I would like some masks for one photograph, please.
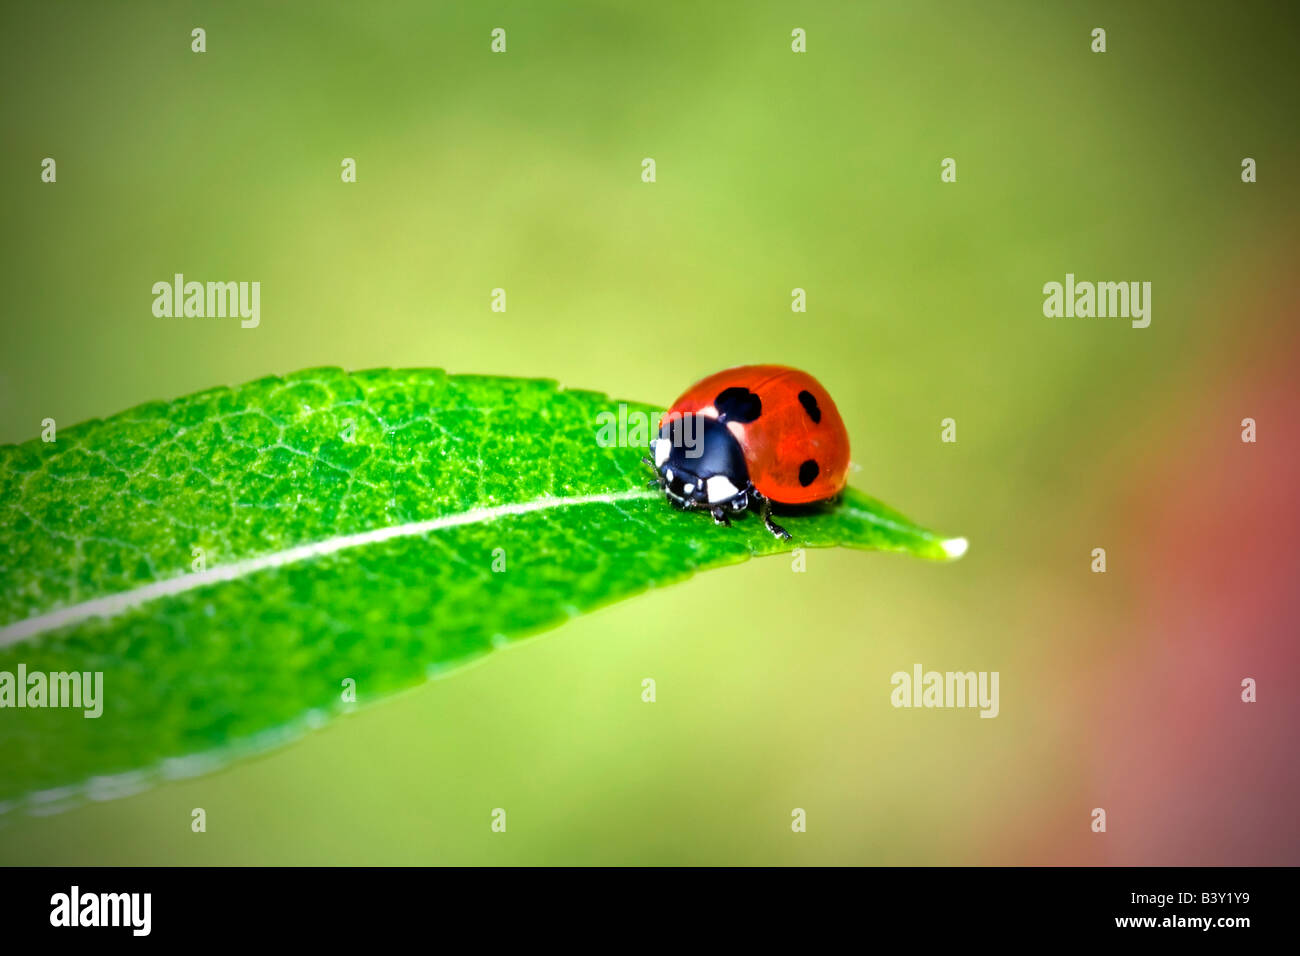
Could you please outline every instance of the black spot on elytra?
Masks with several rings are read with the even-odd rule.
[[[801,465],[799,471],[799,481],[802,487],[808,487],[817,477],[820,471],[818,463],[812,459],[807,459]]]
[[[760,417],[762,409],[761,401],[757,395],[744,387],[730,387],[721,392],[714,401],[714,406],[718,412],[719,420],[744,424],[754,421]]]
[[[821,411],[815,397],[808,390],[801,390],[798,395],[798,400],[815,424],[819,424],[821,419]]]

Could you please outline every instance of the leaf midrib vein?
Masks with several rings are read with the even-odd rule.
[[[150,602],[196,590],[210,585],[239,579],[263,571],[299,563],[332,554],[400,538],[419,536],[453,527],[489,523],[498,519],[552,509],[594,504],[616,505],[625,501],[656,498],[662,493],[649,489],[634,489],[622,492],[565,497],[546,496],[526,502],[478,508],[418,521],[388,526],[298,545],[279,551],[258,555],[204,570],[149,583],[133,589],[99,597],[19,620],[0,629],[0,649],[51,631],[96,618],[113,618]]]

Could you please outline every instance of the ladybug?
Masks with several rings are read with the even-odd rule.
[[[778,365],[739,366],[709,376],[689,388],[661,418],[658,437],[650,443],[651,457],[643,460],[657,470],[656,484],[678,509],[708,509],[717,524],[730,525],[729,515],[752,509],[760,511],[767,529],[778,538],[790,538],[790,534],[771,519],[771,505],[803,505],[835,499],[846,486],[850,451],[847,432],[833,400],[823,386],[807,372]]]

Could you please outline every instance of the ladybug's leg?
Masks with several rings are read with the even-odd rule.
[[[774,522],[771,516],[770,502],[764,497],[760,499],[761,503],[761,514],[765,525],[768,531],[778,538],[783,539],[791,539],[791,534],[782,527]]]
[[[764,513],[764,521],[767,528],[774,536],[780,539],[790,539],[792,536],[787,530],[773,521],[769,511]]]
[[[721,507],[712,508],[712,515],[716,525],[730,526],[731,523],[725,508]]]

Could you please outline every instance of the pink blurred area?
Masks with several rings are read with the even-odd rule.
[[[1107,833],[1094,835],[1087,862],[1127,865],[1294,865],[1300,862],[1300,739],[1300,698],[1296,694],[1300,667],[1300,451],[1300,388],[1296,387],[1300,337],[1288,331],[1280,349],[1258,351],[1188,398],[1170,444],[1149,457],[1151,470],[1135,478],[1124,525],[1133,531],[1113,572],[1131,576],[1130,646],[1094,674],[1105,701],[1090,740],[1096,805],[1107,809]],[[1242,418],[1255,419],[1257,442],[1242,442]],[[1256,681],[1257,703],[1242,702],[1243,679]],[[1294,330],[1300,314],[1288,303],[1277,310]]]

